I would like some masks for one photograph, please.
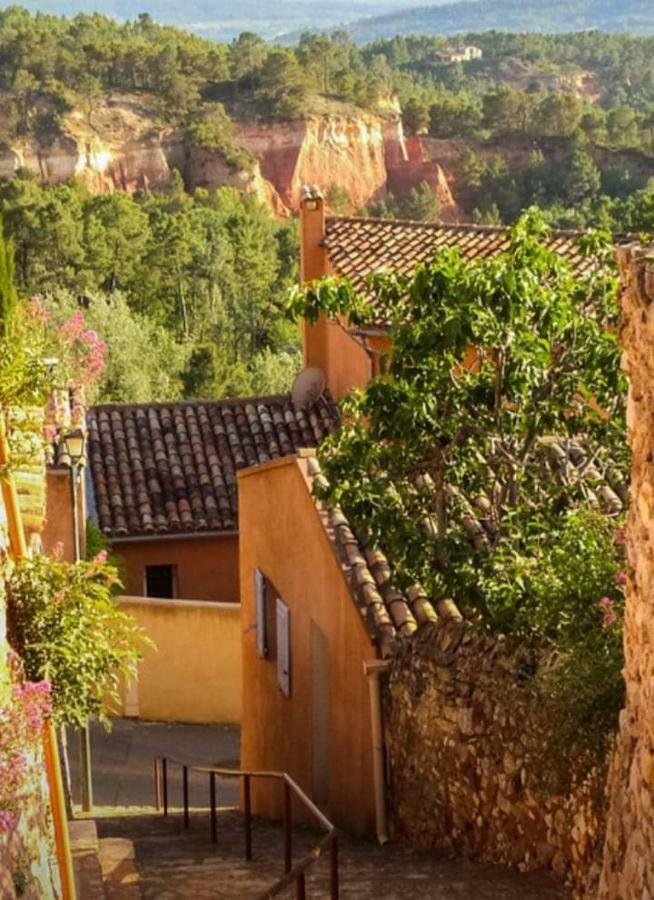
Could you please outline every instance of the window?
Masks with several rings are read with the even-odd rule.
[[[145,567],[145,595],[148,597],[170,599],[174,599],[177,594],[177,575],[176,566],[172,565],[153,565]]]
[[[278,684],[284,695],[290,696],[291,687],[290,654],[290,611],[280,598],[278,592],[274,586],[259,569],[254,569],[254,587],[256,650],[259,657],[276,663]]]

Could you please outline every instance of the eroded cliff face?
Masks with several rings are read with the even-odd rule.
[[[287,123],[238,122],[235,126],[235,142],[251,153],[255,161],[248,169],[233,170],[219,153],[189,145],[182,134],[156,127],[138,99],[125,95],[108,100],[95,110],[90,121],[77,111],[65,121],[65,133],[47,148],[30,141],[0,150],[0,178],[12,177],[21,166],[32,170],[42,183],[60,184],[74,177],[81,179],[92,192],[132,191],[160,187],[169,180],[174,168],[181,173],[189,189],[233,186],[255,195],[281,217],[298,210],[302,185],[317,184],[327,196],[331,187],[338,188],[349,196],[352,210],[385,197],[389,191],[400,198],[425,181],[437,192],[445,220],[457,219],[457,210],[443,168],[429,157],[420,138],[405,138],[399,114],[391,108],[382,115],[363,113],[318,115]]]

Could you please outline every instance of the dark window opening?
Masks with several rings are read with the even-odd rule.
[[[152,566],[146,566],[145,573],[145,592],[147,597],[170,599],[174,599],[176,595],[176,567],[173,565],[156,565]]]

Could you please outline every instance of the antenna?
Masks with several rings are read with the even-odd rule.
[[[323,393],[325,389],[325,376],[323,370],[317,367],[309,367],[304,369],[296,376],[291,389],[291,393],[292,401],[296,409],[306,409],[317,401]]]

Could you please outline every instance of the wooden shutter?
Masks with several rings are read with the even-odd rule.
[[[286,696],[290,696],[291,686],[290,661],[290,612],[287,606],[277,597],[276,604],[276,626],[277,648],[277,661],[278,683],[281,690]]]
[[[266,588],[265,577],[259,569],[255,569],[255,606],[256,642],[257,654],[261,657],[266,657],[268,652],[266,626]]]

